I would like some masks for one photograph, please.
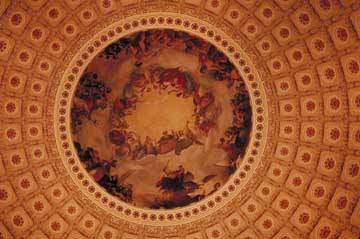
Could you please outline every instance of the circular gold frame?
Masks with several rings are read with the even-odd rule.
[[[211,214],[233,200],[242,196],[241,192],[258,167],[267,143],[268,118],[266,93],[258,72],[244,50],[230,37],[206,22],[187,15],[159,12],[132,16],[114,23],[95,34],[91,39],[86,42],[72,59],[62,77],[56,94],[54,110],[54,129],[57,147],[62,161],[73,182],[87,198],[94,202],[107,212],[116,217],[129,221],[146,225],[159,225],[160,220],[162,226],[176,225],[198,220]],[[185,207],[171,210],[154,210],[138,208],[127,204],[109,194],[92,179],[81,165],[71,139],[70,124],[70,115],[71,99],[73,95],[78,81],[85,68],[97,54],[106,46],[112,42],[124,36],[138,31],[156,28],[168,28],[188,32],[205,39],[225,53],[233,63],[243,77],[249,92],[253,119],[251,136],[247,150],[242,164],[229,180],[219,191],[199,202]]]

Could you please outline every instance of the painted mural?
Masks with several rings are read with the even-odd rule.
[[[74,143],[83,166],[106,191],[123,201],[138,207],[157,209],[167,209],[185,206],[202,199],[218,190],[241,164],[249,140],[251,129],[251,110],[248,93],[240,74],[226,56],[209,43],[199,38],[184,32],[163,29],[139,32],[120,39],[107,46],[89,65],[81,77],[76,90],[71,111],[71,120]]]

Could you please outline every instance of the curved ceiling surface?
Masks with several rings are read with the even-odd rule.
[[[32,238],[177,239],[261,239],[333,238],[356,239],[360,234],[360,3],[356,0],[186,0],[25,0],[21,1],[0,1],[0,212],[0,238]]]

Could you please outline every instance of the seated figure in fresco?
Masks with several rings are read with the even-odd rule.
[[[110,142],[115,145],[116,145],[115,153],[119,156],[126,156],[131,154],[132,155],[131,159],[133,160],[141,158],[147,154],[147,149],[146,145],[141,143],[139,138],[132,132],[128,132],[124,130],[114,129],[113,129],[108,134]]]
[[[158,142],[159,148],[158,154],[164,154],[169,152],[174,151],[176,155],[180,155],[182,151],[188,148],[195,143],[199,145],[203,145],[203,143],[199,141],[197,136],[193,133],[189,127],[189,121],[187,121],[185,128],[185,133],[182,129],[178,132],[171,131],[171,135],[166,131],[163,132],[163,135]]]
[[[128,98],[124,98],[120,99],[121,98],[116,98],[113,103],[113,105],[112,112],[116,114],[121,117],[123,117],[127,115],[131,115],[132,111],[133,108],[136,102],[136,100],[132,100]]]
[[[220,107],[215,105],[215,99],[214,95],[210,92],[205,92],[205,94],[204,95],[200,95],[199,90],[198,88],[193,95],[194,99],[195,111],[194,116],[195,114],[195,124],[203,134],[207,136],[209,134],[210,130],[216,127],[217,126],[216,121],[218,117],[221,113],[221,109]]]
[[[197,136],[193,133],[189,127],[189,121],[187,121],[185,128],[185,132],[181,131],[179,131],[177,138],[177,142],[175,150],[175,154],[180,155],[182,151],[188,148],[195,143],[195,144],[202,145],[203,145],[203,143],[199,141]]]
[[[186,90],[186,83],[187,79],[185,73],[181,71],[180,71],[179,67],[174,69],[168,69],[163,72],[160,76],[160,80],[159,82],[160,88],[164,90],[168,88],[170,85],[171,89],[168,93],[172,93],[173,92],[180,95],[183,95],[184,98],[189,97],[191,93]]]
[[[154,144],[157,144],[148,136],[147,135],[144,143],[146,154],[148,154],[157,155],[158,153],[158,147]]]
[[[132,152],[131,160],[139,160],[145,156],[147,155],[146,148],[146,146],[142,143],[139,141],[132,149],[131,154]]]
[[[133,90],[133,95],[129,95],[128,97],[126,89],[124,89],[124,97],[130,98],[133,97],[142,97],[146,89],[149,82],[145,75],[144,74],[139,72],[139,73],[135,71],[130,76],[130,81],[128,85],[127,83],[127,86],[130,85],[132,92]]]
[[[159,154],[165,154],[172,151],[176,148],[176,145],[177,141],[175,136],[173,132],[172,131],[169,135],[168,131],[164,131],[163,134],[158,142],[159,148]]]
[[[176,136],[177,140],[176,142],[175,153],[176,155],[180,155],[182,150],[189,148],[194,143],[193,140],[185,135],[185,134],[181,129]]]

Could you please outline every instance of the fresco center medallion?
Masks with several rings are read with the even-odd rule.
[[[185,126],[186,122],[193,122],[192,118],[194,110],[194,106],[192,98],[182,98],[178,97],[174,94],[165,94],[167,95],[160,94],[156,91],[152,91],[145,94],[142,98],[142,102],[138,103],[136,107],[136,111],[132,114],[126,117],[130,131],[137,132],[138,137],[145,139],[147,136],[153,139],[159,139],[162,135],[164,131],[169,130],[167,131],[173,130],[177,132],[181,131]]]
[[[212,194],[225,184],[241,163],[248,143],[251,131],[251,109],[248,92],[240,74],[227,57],[209,42],[188,33],[166,29],[138,32],[120,39],[107,46],[94,58],[80,78],[72,103],[71,116],[72,136],[82,165],[100,186],[122,201],[142,208],[167,209],[185,206],[198,201]]]

